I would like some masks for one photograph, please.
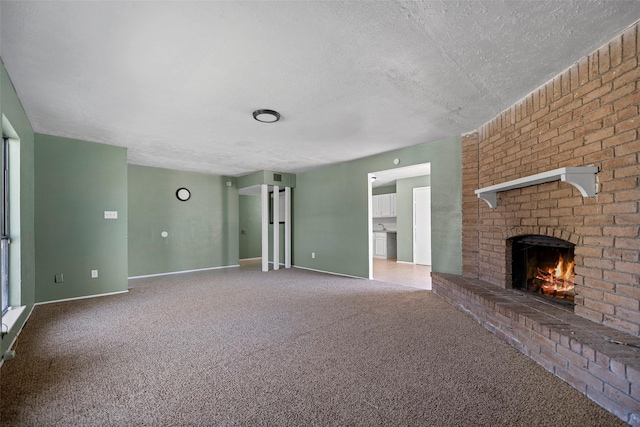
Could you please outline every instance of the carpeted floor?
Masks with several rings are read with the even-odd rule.
[[[0,372],[1,425],[62,426],[187,426],[198,425],[333,426],[339,425],[372,426],[612,426],[625,424],[482,328],[467,315],[458,311],[430,292],[381,282],[345,278],[296,269],[262,272],[250,267],[132,280],[128,294],[37,306],[17,342],[17,358],[4,364]]]

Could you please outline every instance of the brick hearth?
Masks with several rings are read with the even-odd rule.
[[[523,353],[623,420],[633,425],[640,425],[640,338],[605,326],[577,316],[570,311],[552,303],[533,298],[521,291],[502,289],[484,281],[446,274],[434,273],[432,277],[432,290],[451,304],[473,316],[479,323]]]
[[[487,328],[627,422],[640,426],[640,354],[634,345],[640,345],[640,136],[638,130],[640,126],[640,31],[637,23],[475,131],[462,137],[463,201],[463,262],[462,277],[433,273],[433,289],[453,304],[470,313]],[[534,296],[511,289],[511,239],[522,235],[538,235],[556,237],[575,244],[575,305],[572,311],[542,302]],[[476,197],[475,190],[566,167],[590,166],[598,167],[596,197],[583,197],[578,189],[565,182],[556,181],[500,192],[495,209]]]

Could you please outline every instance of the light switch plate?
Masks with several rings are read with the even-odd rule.
[[[98,270],[91,270],[91,278],[97,278],[98,276]]]
[[[118,212],[116,211],[104,211],[104,218],[107,219],[117,219],[118,217]]]

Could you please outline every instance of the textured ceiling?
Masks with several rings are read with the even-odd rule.
[[[474,130],[555,75],[608,41],[640,17],[640,1],[485,1],[373,2],[333,1],[277,2],[33,1],[1,1],[1,55],[35,131],[127,147],[129,163],[236,176],[263,169],[294,173],[333,163],[457,135]],[[255,122],[250,113],[259,108],[277,109],[283,119],[274,125]]]

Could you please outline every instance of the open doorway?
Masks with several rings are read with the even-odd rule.
[[[291,264],[291,206],[292,194],[291,187],[279,187],[277,194],[273,185],[265,185],[267,193],[267,203],[263,208],[262,191],[262,185],[259,184],[239,189],[239,260],[242,265],[253,265],[259,262],[263,267],[267,265],[267,272],[269,265],[273,270],[281,267],[290,268]],[[265,227],[263,227],[263,220],[266,220]],[[274,220],[277,212],[278,220]],[[275,252],[279,256],[274,256]]]
[[[418,216],[418,228],[416,232],[414,205],[414,188],[427,188],[430,192],[430,163],[368,173],[368,196],[369,206],[368,213],[369,235],[369,278],[425,289],[431,289],[431,277],[430,256],[431,250],[430,237],[430,223],[425,223],[424,216],[425,212],[430,216],[430,199],[427,207],[422,206]],[[420,258],[415,258],[415,232],[419,233],[419,248],[425,248],[423,234],[428,229],[427,250],[429,256],[428,264],[423,257],[424,250],[418,254]]]

